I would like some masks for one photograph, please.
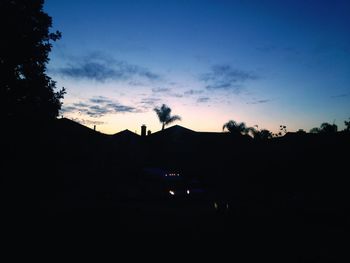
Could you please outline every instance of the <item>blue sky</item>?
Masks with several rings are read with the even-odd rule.
[[[165,102],[183,119],[179,124],[198,131],[221,131],[224,123],[231,119],[245,122],[249,127],[254,125],[276,131],[280,124],[286,125],[288,130],[294,131],[300,128],[307,130],[324,122],[336,123],[342,130],[344,121],[350,118],[350,1],[150,1],[108,1],[46,0],[45,10],[53,19],[53,30],[60,30],[64,36],[54,46],[48,68],[49,75],[67,90],[62,115],[76,120],[90,127],[96,124],[98,130],[111,134],[127,129],[140,133],[140,126],[145,123],[152,132],[161,128],[153,108]]]

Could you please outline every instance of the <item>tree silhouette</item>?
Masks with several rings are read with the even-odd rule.
[[[175,115],[171,116],[171,108],[164,104],[161,105],[163,106],[154,108],[155,113],[156,112],[160,122],[162,123],[162,130],[164,130],[165,126],[175,121],[180,120],[181,120],[181,117],[177,115]]]
[[[1,0],[0,5],[0,24],[1,28],[0,55],[0,112],[2,119],[9,120],[36,120],[45,121],[53,119],[57,117],[62,104],[60,100],[62,99],[65,92],[64,88],[56,92],[56,82],[52,80],[46,73],[46,65],[49,60],[48,56],[52,46],[52,42],[61,38],[61,32],[50,33],[49,29],[52,25],[52,18],[43,11],[44,0]]]
[[[338,129],[337,125],[335,124],[330,124],[326,122],[321,124],[320,128],[316,127],[311,129],[310,132],[311,133],[325,133],[329,134],[332,133],[336,133]]]
[[[344,121],[345,127],[346,125],[345,131],[350,132],[350,119],[349,117],[349,121]]]
[[[254,139],[259,140],[264,140],[271,139],[273,136],[272,132],[268,131],[270,130],[264,129],[260,130],[253,128],[248,128],[250,132],[251,132]]]
[[[244,122],[239,123],[235,122],[237,121],[231,120],[229,121],[223,125],[223,132],[226,128],[231,134],[236,135],[245,135],[249,133],[250,129],[251,128],[248,128]]]
[[[316,127],[313,128],[309,130],[311,131],[308,132],[313,133],[315,134],[320,133],[320,128]]]
[[[321,132],[324,133],[336,133],[338,129],[337,126],[338,125],[326,123],[322,123],[320,127],[321,128]]]

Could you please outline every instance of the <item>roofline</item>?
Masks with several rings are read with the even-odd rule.
[[[158,134],[163,131],[165,131],[171,129],[175,127],[181,127],[181,128],[186,130],[190,132],[198,133],[198,132],[185,127],[177,124],[175,125],[174,125],[170,127],[163,129],[165,130],[161,130],[154,132],[153,131],[150,135],[146,135],[148,136],[146,137],[151,136],[155,134]]]
[[[114,134],[112,134],[112,136],[120,134],[124,132],[129,132],[135,135],[140,136],[140,135],[128,129],[127,129],[120,131]]]

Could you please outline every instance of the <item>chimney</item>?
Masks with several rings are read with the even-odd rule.
[[[141,137],[145,137],[146,135],[146,129],[147,129],[146,125],[143,124],[141,127]]]
[[[149,130],[148,129],[147,136],[151,135],[151,130]]]

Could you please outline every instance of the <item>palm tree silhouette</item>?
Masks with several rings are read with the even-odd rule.
[[[162,130],[164,130],[165,126],[175,121],[180,120],[181,120],[181,117],[177,115],[175,115],[171,116],[171,108],[164,104],[159,108],[159,107],[154,108],[154,111],[157,113],[159,120],[162,124]]]
[[[250,129],[251,128],[248,128],[244,122],[239,123],[235,122],[237,121],[231,120],[229,121],[223,125],[223,130],[225,130],[225,128],[232,134],[241,135],[245,135],[249,133]]]

